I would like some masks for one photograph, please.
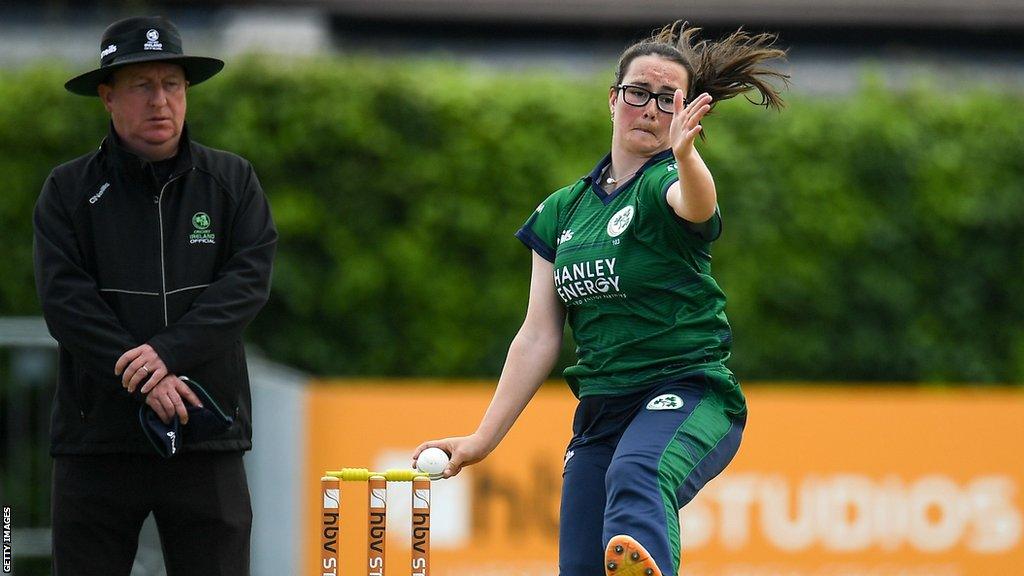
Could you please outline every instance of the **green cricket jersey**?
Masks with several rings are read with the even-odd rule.
[[[651,158],[631,179],[609,194],[600,189],[598,179],[610,160],[609,154],[587,177],[550,195],[537,209],[515,235],[530,248],[554,264],[554,286],[567,311],[567,317],[577,345],[578,363],[565,369],[564,376],[579,397],[602,394],[627,394],[658,384],[704,373],[711,385],[723,393],[727,409],[736,415],[745,411],[745,403],[736,381],[724,365],[730,354],[732,334],[724,312],[725,295],[710,274],[710,244],[721,232],[721,219],[717,210],[711,221],[697,227],[678,218],[666,200],[667,189],[678,180],[674,156],[669,149]]]

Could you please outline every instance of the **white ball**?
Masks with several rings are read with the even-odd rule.
[[[439,448],[431,447],[422,451],[417,458],[417,467],[419,471],[429,474],[433,478],[439,478],[449,463],[449,457],[445,451]]]

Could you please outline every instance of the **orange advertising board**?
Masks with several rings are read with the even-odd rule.
[[[1004,390],[927,391],[905,388],[767,387],[747,386],[750,416],[740,452],[726,473],[710,483],[682,513],[682,574],[708,576],[985,576],[1024,574],[1024,393]],[[566,388],[556,385],[543,388],[498,449],[486,461],[465,469],[457,478],[433,483],[431,574],[435,576],[551,576],[557,574],[557,529],[561,466],[576,402]],[[490,400],[491,385],[447,382],[341,382],[314,383],[308,397],[308,497],[306,508],[308,574],[336,573],[319,567],[320,476],[324,470],[345,467],[388,468],[408,466],[411,450],[422,440],[472,432]],[[366,574],[366,484],[343,483],[340,575]],[[389,485],[387,575],[409,575],[409,485]]]

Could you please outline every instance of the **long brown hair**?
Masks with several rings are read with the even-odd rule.
[[[740,29],[721,40],[714,42],[698,38],[701,28],[691,27],[684,21],[678,20],[654,32],[649,38],[635,43],[625,50],[618,61],[615,84],[620,84],[630,64],[639,56],[654,55],[682,65],[688,73],[687,100],[706,92],[713,98],[713,104],[756,89],[761,95],[760,103],[748,98],[752,103],[780,110],[784,105],[780,92],[770,81],[777,80],[788,86],[789,75],[769,68],[764,63],[769,60],[786,58],[786,51],[775,47],[777,36],[770,33],[750,34]]]

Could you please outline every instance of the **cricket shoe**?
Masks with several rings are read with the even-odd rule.
[[[650,555],[641,544],[628,535],[616,535],[610,541],[605,552],[605,568],[606,576],[662,576],[662,572],[657,567]]]

